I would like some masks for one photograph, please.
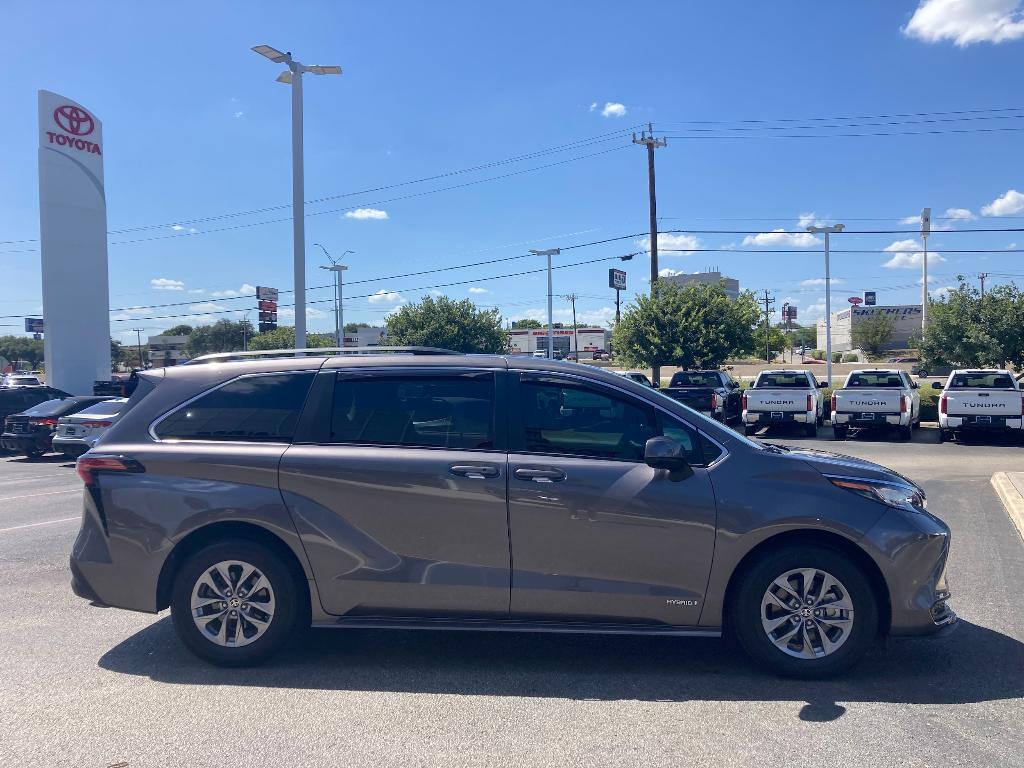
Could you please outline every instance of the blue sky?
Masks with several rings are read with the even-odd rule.
[[[57,1],[6,4],[0,38],[6,57],[0,92],[5,119],[0,122],[0,241],[37,239],[36,90],[46,88],[80,101],[103,119],[109,230],[148,228],[110,236],[112,333],[142,326],[151,334],[174,323],[213,321],[210,309],[254,309],[251,300],[217,301],[256,284],[291,288],[291,228],[288,208],[204,222],[195,219],[286,205],[291,201],[289,87],[273,82],[279,68],[248,50],[260,42],[293,52],[306,63],[342,64],[344,76],[306,78],[306,199],[343,196],[307,207],[308,285],[327,284],[316,242],[337,254],[352,249],[346,281],[370,280],[347,289],[346,307],[346,320],[380,323],[389,311],[440,283],[474,281],[437,290],[501,309],[506,318],[543,315],[544,275],[482,279],[542,266],[533,258],[415,277],[378,278],[523,254],[530,248],[565,247],[644,231],[648,223],[645,151],[630,143],[628,128],[649,122],[669,140],[657,153],[660,226],[693,230],[792,230],[809,220],[843,221],[849,230],[916,229],[899,221],[926,207],[973,219],[936,219],[940,227],[1021,227],[1024,221],[1023,130],[840,138],[759,138],[766,135],[1024,128],[1024,111],[805,122],[809,119],[1024,108],[1024,23],[1017,0],[867,0],[859,3],[650,3],[648,14],[621,3],[480,2],[107,3],[91,6]],[[804,236],[724,234],[663,235],[662,247],[748,249],[754,253],[662,253],[661,267],[690,273],[712,264],[749,287],[798,303],[802,322],[821,313],[821,246]],[[954,283],[954,275],[990,271],[989,285],[1019,272],[1024,233],[937,233],[930,240],[935,291]],[[835,303],[866,289],[879,291],[879,303],[909,303],[919,296],[919,255],[834,254]],[[37,314],[41,295],[37,243],[0,244],[3,275],[0,315]],[[578,313],[585,322],[608,321],[614,303],[603,262],[555,271],[555,293],[579,293]],[[834,237],[835,250],[916,249],[912,233]],[[631,238],[565,252],[562,263],[614,257],[644,247]],[[556,152],[433,181],[354,195],[350,194],[556,148]],[[631,295],[646,290],[647,261],[639,256],[627,265]],[[310,328],[331,329],[330,303],[312,303]],[[330,302],[330,289],[310,290],[308,300]],[[187,304],[159,310],[126,308],[174,302]],[[799,250],[790,254],[763,254],[769,247]],[[982,254],[947,253],[954,249],[990,249]]]

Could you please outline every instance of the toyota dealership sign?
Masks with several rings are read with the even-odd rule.
[[[87,153],[102,155],[101,145],[94,140],[85,138],[93,134],[97,126],[96,120],[83,108],[70,104],[62,104],[53,110],[53,122],[56,130],[47,130],[46,133],[49,143]]]

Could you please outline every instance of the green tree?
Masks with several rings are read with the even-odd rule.
[[[930,302],[927,328],[921,344],[922,357],[932,365],[948,365],[972,367],[1001,367],[1009,363],[1018,368],[1024,367],[1024,294],[1014,283],[994,286],[983,296],[960,275],[960,286],[939,300]]]
[[[767,335],[763,323],[759,323],[753,331],[754,345],[754,354],[759,358],[765,355],[767,350],[774,352],[783,352],[787,347],[787,339],[784,330],[776,326],[770,326],[767,330]]]
[[[180,324],[169,329],[164,332],[164,335],[173,336],[190,336],[194,329],[191,325],[184,324]]]
[[[508,337],[502,327],[499,310],[480,310],[469,300],[456,301],[445,296],[438,297],[424,296],[420,303],[405,305],[386,320],[386,344],[439,347],[465,353],[503,353],[508,348]]]
[[[249,350],[261,350],[292,349],[295,345],[295,331],[293,326],[281,326],[271,331],[266,331],[251,338],[249,344]],[[336,347],[335,335],[331,333],[307,333],[306,342],[307,348]]]
[[[635,366],[672,365],[688,368],[701,367],[712,368],[720,366],[730,356],[751,353],[754,349],[754,328],[759,316],[758,304],[752,293],[744,292],[736,300],[729,300],[721,286],[701,285],[678,286],[670,283],[659,283],[653,295],[640,295],[627,307],[613,333],[613,346],[624,363]]]
[[[254,334],[253,325],[246,320],[234,321],[226,319],[221,319],[212,324],[196,327],[189,336],[187,347],[188,354],[193,357],[205,354],[243,350],[244,337],[252,338]]]
[[[368,323],[362,322],[352,322],[350,323],[346,323],[344,329],[345,333],[354,333],[359,331],[361,329],[368,328],[372,327]]]
[[[865,318],[854,325],[851,333],[853,346],[863,350],[871,355],[876,355],[886,348],[893,335],[895,324],[893,319],[885,315],[875,314]]]
[[[514,329],[539,329],[544,327],[539,321],[531,318],[516,320],[511,322],[511,327]]]
[[[27,361],[33,368],[37,368],[43,360],[44,353],[43,349],[44,345],[43,341],[24,336],[7,335],[0,337],[0,355],[13,363],[17,361]]]

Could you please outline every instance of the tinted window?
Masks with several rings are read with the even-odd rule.
[[[37,416],[43,416],[52,415],[64,409],[66,400],[54,399],[56,400],[46,400],[42,402],[38,402],[30,408],[24,411],[24,415]]]
[[[517,449],[525,452],[559,454],[634,461],[642,461],[646,440],[660,434],[654,409],[638,401],[627,400],[609,392],[562,382],[536,381],[527,379],[520,382],[518,409]]]
[[[165,439],[182,439],[272,442],[289,441],[292,437],[313,377],[313,373],[292,373],[239,378],[180,408],[162,421],[155,430],[158,437]]]
[[[810,387],[809,381],[806,375],[802,373],[795,374],[776,373],[778,374],[762,374],[757,380],[755,384],[755,388],[793,388],[806,389]]]
[[[1005,374],[979,373],[967,373],[963,374],[955,374],[948,388],[954,389],[961,388],[1014,389],[1014,383],[1010,376]]]
[[[461,449],[489,449],[494,447],[494,378],[492,374],[414,376],[356,376],[339,374],[335,385],[330,442]]]
[[[708,440],[691,428],[662,414],[661,419],[661,430],[663,435],[680,443],[684,448],[687,461],[692,465],[702,465],[710,463],[722,452],[720,448],[712,442]]]
[[[904,382],[899,373],[878,372],[876,373],[852,373],[846,386],[851,387],[894,388],[899,388],[904,386]]]
[[[717,387],[721,386],[721,380],[717,374],[713,373],[683,372],[677,372],[671,379],[670,386],[675,387]]]

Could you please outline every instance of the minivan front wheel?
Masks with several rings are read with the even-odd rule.
[[[825,677],[843,672],[860,660],[876,637],[878,628],[878,607],[872,588],[860,568],[845,555],[828,547],[802,546],[786,548],[763,556],[748,569],[740,581],[732,609],[732,628],[744,649],[757,661],[785,675],[808,678]]]
[[[181,640],[194,654],[211,663],[223,666],[242,666],[260,663],[280,648],[294,631],[301,614],[298,585],[290,569],[274,551],[258,543],[244,540],[230,540],[206,546],[188,557],[179,569],[174,582],[171,605],[173,623]]]

